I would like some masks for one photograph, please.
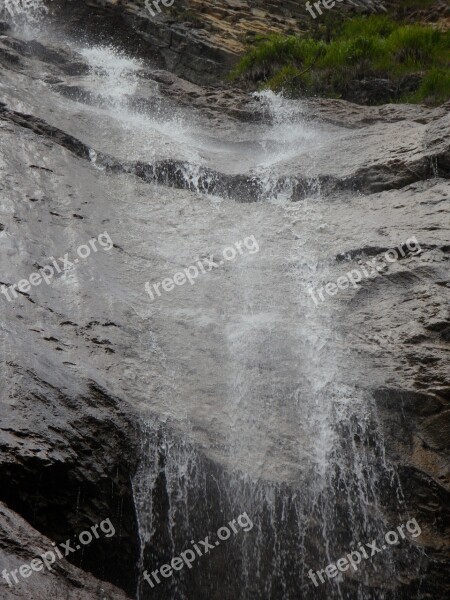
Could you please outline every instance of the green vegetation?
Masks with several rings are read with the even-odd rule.
[[[385,80],[385,87],[372,98],[373,102],[399,101],[422,102],[436,104],[450,99],[450,32],[445,32],[423,25],[400,24],[384,16],[375,15],[325,23],[321,30],[305,37],[283,36],[256,37],[253,46],[242,59],[231,74],[231,79],[241,78],[258,83],[260,87],[284,91],[292,95],[318,95],[351,99],[361,80]]]
[[[406,98],[409,102],[423,102],[427,101],[429,104],[438,105],[447,101],[450,97],[450,70],[446,69],[432,68],[425,76],[422,81],[419,90]]]

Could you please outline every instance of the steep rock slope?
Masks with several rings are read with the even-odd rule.
[[[276,33],[296,34],[312,26],[312,19],[303,2],[274,0],[268,4],[265,0],[250,1],[246,0],[177,0],[170,8],[161,7],[161,12],[155,10],[153,15],[143,1],[125,0],[72,0],[62,3],[58,0],[49,0],[47,3],[55,13],[64,12],[66,22],[71,29],[108,36],[108,31],[114,28],[116,43],[120,38],[128,48],[136,48],[161,62],[161,66],[193,82],[201,84],[216,84],[224,78],[245,48],[245,39],[259,34]],[[353,0],[338,7],[344,12],[361,13],[383,12],[383,5],[372,0]],[[128,35],[131,29],[133,36]]]
[[[281,487],[304,484],[301,460],[308,460],[314,447],[303,412],[294,409],[299,367],[312,359],[294,322],[307,313],[311,320],[310,335],[316,335],[325,351],[316,358],[314,381],[326,376],[328,345],[339,368],[333,373],[341,385],[373,394],[383,427],[387,455],[397,466],[407,509],[416,516],[424,532],[417,545],[427,551],[420,577],[407,566],[388,586],[373,572],[368,585],[376,595],[383,588],[386,597],[445,597],[449,539],[448,427],[450,398],[448,237],[450,153],[448,105],[437,109],[403,106],[363,108],[341,101],[316,101],[297,107],[308,127],[305,144],[280,158],[273,173],[257,171],[274,134],[265,130],[268,114],[264,102],[231,91],[211,93],[146,63],[138,72],[142,88],[132,98],[149,111],[165,102],[195,124],[208,118],[217,140],[211,153],[211,131],[193,130],[206,143],[193,159],[188,151],[192,138],[179,145],[152,136],[152,144],[131,148],[117,118],[97,111],[91,87],[92,73],[84,55],[61,43],[28,42],[6,33],[1,41],[1,200],[2,284],[9,285],[102,232],[108,231],[115,246],[99,252],[45,287],[34,288],[9,303],[2,295],[2,479],[10,485],[2,487],[2,549],[8,569],[49,539],[63,539],[108,516],[119,525],[113,543],[98,539],[83,555],[81,568],[117,585],[134,598],[139,537],[131,482],[141,457],[141,419],[156,418],[166,425],[160,439],[161,470],[154,491],[161,524],[161,547],[170,547],[167,530],[169,469],[164,470],[167,449],[188,430],[206,480],[204,507],[221,524],[218,506],[235,510],[232,499],[222,499],[212,483],[240,471]],[[319,264],[327,264],[323,285],[358,267],[358,261],[376,257],[415,235],[423,251],[385,266],[383,274],[315,307],[296,284],[295,270],[311,259],[306,249],[314,248]],[[151,305],[143,287],[146,280],[155,281],[251,233],[260,241],[260,259],[224,271]],[[53,584],[57,593],[79,598],[121,597],[123,593],[89,577],[83,591],[76,590],[81,573],[65,564]],[[228,407],[230,382],[236,373],[252,382],[263,403],[241,408],[239,421]],[[237,598],[240,584],[231,572],[217,587],[193,576],[188,588],[195,598]],[[210,572],[223,574],[228,555],[217,554]],[[34,598],[45,598],[49,587],[30,579]],[[263,201],[281,197],[289,184],[295,205]],[[196,540],[205,534],[200,516],[194,514]],[[296,572],[288,578],[289,595],[298,593]],[[257,580],[249,584],[249,597],[262,597]],[[384,494],[385,512],[395,512],[393,496]],[[195,99],[195,110],[185,113],[187,92]],[[163,559],[167,550],[156,546],[148,554]],[[159,589],[159,598],[173,598],[173,589]],[[152,81],[160,85],[158,97],[148,92]],[[290,523],[280,526],[288,546]],[[333,323],[337,329],[319,329],[321,321]],[[239,313],[251,301],[255,314]],[[286,599],[279,585],[271,597]],[[206,193],[224,196],[216,205]],[[11,521],[19,539],[10,542]],[[266,324],[275,320],[275,333]],[[248,447],[239,443],[250,435]]]

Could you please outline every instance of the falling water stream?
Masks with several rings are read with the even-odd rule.
[[[86,45],[73,41],[69,45],[89,64],[89,73],[80,80],[90,102],[51,94],[61,115],[75,114],[67,124],[90,144],[93,167],[99,150],[124,160],[180,159],[189,188],[182,192],[187,206],[201,206],[199,221],[183,229],[182,243],[194,245],[196,229],[217,249],[252,234],[259,241],[260,253],[243,255],[222,272],[223,287],[214,289],[212,279],[196,282],[189,300],[187,288],[152,307],[146,298],[135,311],[142,332],[157,323],[153,349],[165,373],[164,401],[170,408],[166,414],[143,410],[142,459],[132,484],[141,542],[137,599],[158,598],[193,600],[187,589],[205,589],[204,598],[281,599],[313,598],[370,600],[395,598],[395,588],[372,591],[368,579],[394,581],[398,564],[391,553],[381,554],[363,568],[315,589],[307,575],[309,569],[320,570],[363,543],[381,538],[393,525],[385,510],[387,498],[395,497],[400,507],[403,496],[394,470],[385,457],[383,440],[374,401],[361,383],[364,373],[342,336],[338,303],[330,302],[317,309],[307,291],[327,280],[329,265],[326,252],[315,233],[332,225],[325,220],[321,192],[312,158],[335,135],[305,121],[301,105],[271,93],[259,94],[258,101],[266,107],[267,122],[242,126],[239,131],[216,130],[191,112],[177,108],[161,95],[148,70],[152,67],[109,46]],[[195,567],[170,580],[164,588],[153,592],[142,577],[143,570],[157,567],[245,511],[255,524],[251,533],[241,533]],[[257,204],[242,207],[232,199],[205,194],[197,182],[202,165],[237,175],[243,164],[260,191]],[[303,202],[292,202],[296,177],[286,175],[285,164],[309,156],[310,171],[309,194]],[[7,9],[17,14],[21,8],[36,16],[43,5],[38,1],[5,0]],[[207,595],[217,578],[223,580],[223,594]],[[168,262],[180,251],[182,245],[164,255]],[[171,320],[177,320],[179,335],[169,330]],[[185,325],[192,334],[185,343],[182,338]],[[129,195],[134,194],[134,182],[129,179]],[[214,363],[202,371],[202,360]],[[165,190],[160,188],[161,203],[163,207]]]
[[[307,231],[321,223],[321,196],[311,173],[311,197],[300,204],[292,204],[289,180],[278,186],[277,164],[298,155],[298,149],[320,144],[320,133],[303,124],[299,107],[271,93],[260,98],[266,103],[270,125],[258,132],[254,177],[262,191],[260,202],[275,204],[273,209],[283,212],[289,225],[296,216],[297,234],[282,273],[298,302],[292,307],[294,327],[287,339],[277,328],[277,307],[263,306],[257,290],[260,282],[252,262],[244,261],[235,265],[234,284],[239,297],[223,332],[227,361],[226,410],[229,427],[222,444],[230,469],[217,473],[213,491],[209,479],[213,467],[196,449],[189,437],[166,430],[157,419],[147,421],[143,432],[142,461],[133,483],[141,538],[140,573],[147,566],[177,555],[189,541],[218,527],[217,514],[232,516],[244,511],[251,515],[258,530],[257,541],[233,550],[240,554],[245,579],[240,598],[258,597],[261,584],[268,597],[294,598],[288,564],[295,565],[300,587],[308,598],[305,558],[315,554],[317,568],[324,566],[361,542],[379,537],[387,528],[379,499],[384,487],[400,495],[393,469],[386,463],[372,399],[353,384],[342,381],[339,375],[343,358],[332,310],[318,312],[307,294],[308,287],[327,279],[327,268],[314,247],[309,247]],[[121,56],[111,48],[95,47],[81,51],[91,66],[92,82],[102,109],[122,126],[121,148],[151,155],[154,146],[144,144],[157,134],[186,157],[186,179],[195,171],[195,163],[205,151],[204,138],[209,139],[207,150],[220,151],[221,141],[214,141],[214,132],[195,133],[182,120],[159,123],[159,117],[134,111],[130,101],[138,86],[136,63]],[[275,422],[279,419],[295,422],[298,472],[289,490],[281,483],[260,480],[242,468],[242,457],[257,453],[261,434],[258,421]],[[163,487],[166,499],[167,523],[160,525],[161,509],[154,507]],[[325,593],[326,598],[347,598],[338,579]],[[298,365],[297,377],[293,380],[280,359],[288,353],[290,362]],[[353,593],[363,600],[370,599],[356,575]],[[139,580],[138,600],[151,597],[147,582]],[[393,568],[391,557],[373,567],[384,573]],[[187,599],[182,585],[173,584],[172,597]],[[261,368],[273,372],[270,383],[261,378]],[[205,210],[214,210],[213,204],[206,204]],[[219,504],[211,509],[212,497]],[[285,528],[294,526],[296,530],[288,533]]]
[[[0,17],[12,19],[15,24],[20,27],[22,32],[35,32],[40,25],[48,10],[43,0],[3,0],[2,5],[0,8]]]

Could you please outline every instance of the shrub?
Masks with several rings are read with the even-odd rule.
[[[362,37],[358,37],[349,43],[346,56],[347,60],[350,64],[354,64],[364,60],[374,60],[384,55],[386,46],[378,38],[372,37],[366,38]]]
[[[257,46],[248,52],[238,64],[231,74],[231,78],[236,78],[245,74],[250,74],[251,78],[256,79],[263,77],[267,79],[271,78],[279,69],[289,65],[296,66],[300,66],[308,62],[321,47],[325,47],[324,43],[309,39],[301,39],[294,36],[270,36],[268,38],[257,40]]]
[[[432,68],[425,76],[418,91],[414,94],[406,98],[406,100],[418,102],[425,102],[434,105],[440,104],[450,99],[450,70],[448,69]]]
[[[277,91],[282,89],[285,91],[291,91],[297,88],[298,84],[298,79],[300,75],[301,71],[295,67],[291,65],[287,65],[278,71],[271,79],[267,81],[267,87],[273,91]]]
[[[396,56],[397,60],[402,63],[411,63],[418,66],[430,64],[434,60],[445,45],[444,36],[440,31],[418,25],[400,27],[389,36],[389,44]]]
[[[388,80],[395,85],[385,86],[389,97],[384,101],[405,99],[401,92],[402,81],[425,76],[419,91],[410,96],[411,101],[443,102],[450,97],[448,88],[450,45],[450,32],[443,32],[424,25],[401,25],[383,16],[366,17],[356,17],[338,25],[334,34],[328,41],[315,39],[311,37],[273,36],[257,39],[256,44],[243,58],[231,74],[232,78],[241,77],[263,82],[273,90],[287,89],[291,92],[316,93],[328,96],[346,96],[346,89],[354,89],[354,81],[374,77]]]
[[[389,18],[385,16],[373,15],[368,18],[366,17],[355,17],[346,21],[339,36],[345,39],[349,39],[362,36],[369,37],[377,36],[378,37],[386,37],[392,33],[396,29],[397,25]]]

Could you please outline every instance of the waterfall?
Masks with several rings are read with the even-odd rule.
[[[3,7],[0,7],[0,17],[10,19],[17,25],[23,29],[27,29],[30,27],[36,27],[41,22],[43,18],[48,12],[48,10],[44,3],[44,0],[3,0]]]
[[[329,265],[319,247],[311,245],[309,231],[323,225],[320,187],[311,171],[310,193],[304,202],[291,204],[294,181],[285,178],[281,186],[277,166],[293,157],[301,146],[310,153],[324,141],[320,131],[305,123],[296,106],[273,94],[265,94],[269,120],[256,139],[261,152],[253,174],[261,192],[259,202],[273,204],[285,215],[286,230],[295,223],[296,238],[286,272],[296,304],[292,308],[296,328],[282,336],[277,330],[277,311],[264,306],[258,292],[260,273],[253,264],[241,262],[234,273],[234,289],[240,290],[232,320],[226,323],[223,333],[227,359],[225,369],[229,379],[225,395],[228,432],[219,443],[228,466],[221,469],[196,449],[189,430],[193,425],[186,421],[185,434],[152,418],[143,428],[145,454],[134,482],[141,534],[140,571],[157,567],[180,553],[188,544],[220,526],[220,515],[227,519],[246,511],[254,519],[256,544],[244,539],[228,548],[227,555],[237,559],[242,568],[239,599],[257,598],[262,588],[269,598],[295,599],[301,589],[305,598],[348,599],[348,585],[340,575],[328,588],[316,590],[307,577],[308,569],[320,569],[364,543],[380,538],[391,528],[384,508],[388,497],[395,497],[401,513],[402,494],[394,467],[386,459],[382,434],[373,397],[354,381],[346,380],[341,369],[346,360],[357,370],[357,361],[345,348],[333,307],[317,310],[307,292],[328,279]],[[290,484],[258,476],[257,454],[275,450],[265,441],[260,423],[294,422],[297,438],[288,442],[296,447],[299,468]],[[367,586],[368,571],[396,580],[396,561],[387,553],[352,576],[352,599],[373,600],[372,592]],[[284,372],[278,356],[288,353],[290,363],[299,365],[296,379],[289,379],[292,373],[277,377],[269,384],[260,380],[260,368]],[[166,598],[186,599],[187,575],[183,574],[169,585]],[[153,597],[148,584],[140,578],[138,600]],[[194,147],[198,140],[185,138]],[[380,600],[391,596],[380,592]]]
[[[308,293],[333,278],[333,260],[319,233],[336,225],[325,216],[316,158],[336,133],[306,119],[302,104],[267,91],[254,97],[266,109],[264,123],[228,123],[229,130],[199,120],[195,111],[176,107],[160,91],[152,66],[113,47],[70,41],[70,48],[86,61],[88,73],[80,72],[68,100],[54,83],[46,83],[46,93],[57,95],[59,116],[90,147],[91,166],[98,168],[103,181],[110,175],[97,161],[98,152],[109,154],[125,165],[126,182],[119,189],[133,203],[135,248],[123,252],[126,268],[114,278],[119,306],[126,305],[132,349],[114,368],[124,371],[114,384],[122,397],[131,396],[142,417],[141,460],[132,483],[140,545],[137,599],[193,600],[191,589],[216,590],[212,600],[290,600],[323,598],[329,600],[374,600],[394,600],[404,563],[412,570],[422,557],[409,546],[380,554],[360,568],[316,588],[308,576],[368,542],[378,539],[407,518],[397,472],[387,458],[377,405],[365,384],[365,363],[348,347],[338,301],[316,306]],[[240,257],[204,278],[151,303],[143,291],[146,278],[157,281],[251,234],[259,241],[260,253]],[[142,576],[145,570],[152,571],[245,512],[255,524],[251,532],[241,531],[200,559],[202,568],[185,569],[153,590]],[[158,163],[178,165],[176,190],[133,177],[133,160],[148,168]],[[42,0],[6,0],[5,9],[13,20],[36,24],[46,12]],[[219,175],[242,184],[239,200],[217,188]],[[294,175],[299,161],[307,174],[306,183]],[[256,191],[256,204],[246,203],[251,183]],[[120,210],[101,222],[121,221]],[[305,197],[298,202],[297,189],[302,185]],[[371,581],[380,582],[384,583],[374,592]],[[155,221],[161,228],[145,229]],[[131,291],[120,287],[125,279]],[[143,237],[150,230],[155,238]]]
[[[219,562],[233,557],[240,566],[239,599],[258,598],[262,588],[269,598],[295,599],[301,591],[305,598],[345,599],[350,592],[359,600],[372,600],[366,574],[387,573],[393,581],[397,575],[395,560],[387,553],[352,575],[350,583],[340,576],[318,591],[307,578],[308,569],[318,570],[361,545],[383,536],[390,524],[384,509],[388,497],[395,497],[401,512],[402,495],[394,468],[385,458],[384,443],[373,398],[359,383],[364,367],[346,350],[335,305],[314,306],[307,290],[322,284],[330,276],[330,263],[311,233],[325,226],[322,208],[323,199],[314,166],[314,156],[328,136],[303,118],[302,106],[269,92],[257,97],[266,108],[267,122],[253,132],[255,145],[252,178],[260,191],[258,201],[280,214],[285,229],[296,238],[289,255],[280,259],[285,269],[266,282],[259,261],[238,261],[230,277],[235,294],[230,318],[220,328],[223,356],[223,422],[228,424],[217,444],[219,451],[203,453],[196,444],[194,420],[144,418],[141,463],[133,483],[141,546],[139,565],[138,600],[151,599],[153,591],[142,576],[145,569],[156,568],[235,516],[247,511],[256,526],[252,542],[249,538],[230,540],[228,546],[214,555]],[[107,47],[91,47],[80,50],[91,66],[90,84],[95,93],[95,104],[106,123],[104,144],[112,136],[126,154],[152,161],[161,152],[181,154],[188,188],[200,195],[199,172],[207,153],[224,153],[224,146],[208,128],[189,126],[181,113],[170,113],[156,86],[151,88],[153,108],[137,108],[133,99],[141,93],[143,65]],[[281,314],[259,291],[262,285],[275,285],[282,280],[292,296],[292,328],[278,331]],[[283,174],[286,163],[300,155],[308,155],[311,164],[307,198],[300,203],[292,202],[297,179]],[[204,574],[184,572],[167,583],[163,597],[188,600],[186,590],[191,577],[208,587],[208,565]],[[265,473],[264,456],[271,456],[283,472],[283,449],[297,461],[285,474]],[[272,423],[290,433],[276,445],[267,424]],[[346,376],[345,364],[352,362],[353,379]],[[211,197],[204,210],[218,210]],[[272,381],[260,377],[264,371],[274,372]],[[224,578],[224,585],[233,586],[233,577]],[[255,226],[256,235],[264,236],[264,229]],[[215,453],[222,455],[218,464],[211,458]]]

